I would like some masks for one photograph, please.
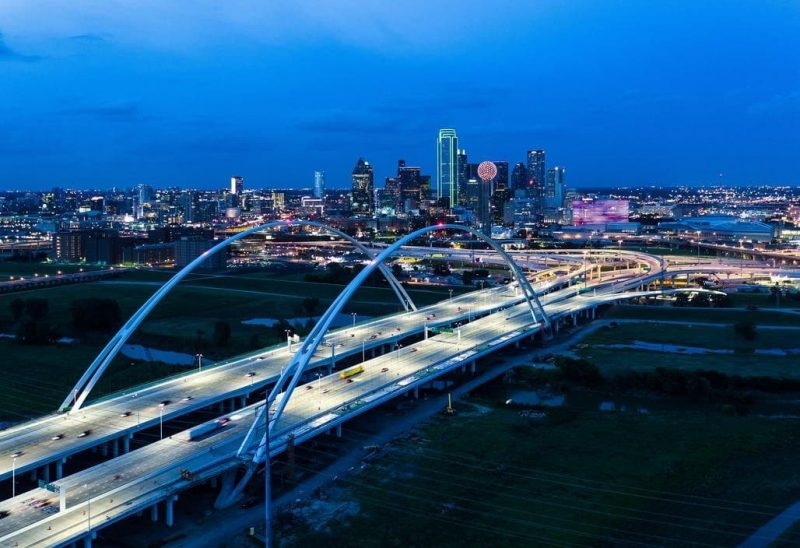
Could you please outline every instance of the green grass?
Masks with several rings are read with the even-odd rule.
[[[299,534],[292,545],[363,546],[438,546],[451,547],[559,545],[625,546],[634,543],[682,547],[693,542],[733,546],[797,498],[800,476],[794,462],[800,443],[792,423],[753,417],[728,417],[706,407],[665,409],[645,415],[637,413],[601,413],[594,408],[570,404],[568,408],[551,411],[545,420],[528,420],[507,409],[496,409],[484,415],[437,420],[420,431],[421,441],[401,441],[391,452],[361,473],[344,479],[345,500],[356,500],[361,507],[358,515],[330,524],[330,532]]]
[[[708,326],[702,325],[695,326],[663,323],[652,323],[634,324],[624,323],[615,328],[606,327],[593,332],[580,342],[591,345],[606,344],[629,344],[638,341],[661,344],[673,344],[714,349],[743,349],[800,348],[800,328],[796,331],[762,329],[757,332],[757,337],[752,341],[748,341],[737,335],[731,325]]]
[[[741,321],[750,321],[757,325],[775,325],[800,326],[800,314],[783,313],[779,311],[763,310],[754,311],[720,308],[702,308],[626,305],[618,305],[607,314],[607,319],[623,319],[664,320],[694,322],[712,322],[732,324]]]

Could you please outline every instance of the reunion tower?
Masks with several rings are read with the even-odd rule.
[[[481,180],[478,199],[478,205],[477,218],[481,231],[486,235],[491,237],[491,223],[490,200],[492,188],[494,180],[497,175],[497,167],[492,161],[484,161],[479,164],[477,171],[478,175]]]

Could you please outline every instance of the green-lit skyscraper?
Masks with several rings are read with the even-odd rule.
[[[458,141],[455,129],[440,129],[437,141],[437,150],[436,199],[447,198],[449,202],[449,206],[452,207],[458,204]]]

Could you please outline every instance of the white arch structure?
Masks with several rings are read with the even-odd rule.
[[[179,282],[211,256],[226,248],[236,241],[263,230],[280,226],[314,226],[345,239],[370,258],[374,257],[373,252],[362,243],[341,231],[318,222],[307,220],[282,220],[267,223],[246,230],[228,238],[215,245],[178,272],[154,293],[130,318],[101,351],[84,373],[59,407],[58,412],[62,412],[72,405],[71,412],[80,409],[92,389],[126,342],[152,310]],[[406,310],[416,310],[415,304],[389,268],[382,261],[376,266],[384,275]],[[369,272],[375,271],[373,267]]]
[[[520,268],[508,253],[496,242],[479,231],[461,225],[445,224],[425,227],[405,236],[386,248],[371,261],[345,288],[331,305],[296,351],[288,365],[284,369],[279,379],[267,397],[267,404],[260,408],[254,422],[239,449],[238,457],[246,458],[261,426],[266,423],[265,433],[252,458],[254,465],[264,461],[269,445],[269,435],[282,413],[310,360],[323,340],[333,320],[349,299],[373,271],[405,244],[429,232],[440,230],[455,230],[470,233],[487,243],[505,259],[525,296],[534,321],[541,321],[545,327],[549,327],[550,321],[535,292]],[[270,408],[279,394],[283,392],[286,384],[286,389],[276,407],[274,413],[270,412],[269,420],[265,422],[265,411]],[[253,469],[252,465],[236,490],[240,489],[249,478]],[[539,309],[540,319],[537,315],[534,305]]]

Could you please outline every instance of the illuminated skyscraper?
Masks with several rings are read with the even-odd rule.
[[[565,168],[557,166],[547,170],[546,179],[543,196],[544,206],[548,208],[560,208],[564,206],[565,190]]]
[[[243,190],[244,179],[240,176],[232,176],[230,180],[230,193],[237,196],[241,194]]]
[[[534,197],[539,204],[537,208],[541,209],[543,207],[542,200],[545,182],[545,150],[528,150],[527,155],[528,185],[529,196]]]
[[[436,199],[447,198],[450,207],[455,206],[458,202],[458,145],[456,131],[453,129],[440,129],[437,141],[437,161],[436,170],[437,184]]]
[[[325,195],[325,171],[314,171],[314,180],[313,193],[314,197],[320,199],[324,199]]]
[[[372,214],[374,211],[374,192],[373,169],[369,163],[361,158],[359,158],[353,170],[352,176],[351,209],[355,214]]]
[[[470,167],[466,150],[460,148],[457,152],[457,181],[458,185],[457,194],[458,205],[463,206],[467,204],[467,183],[470,177]]]
[[[517,191],[523,193],[527,193],[528,177],[528,171],[524,163],[520,162],[514,165],[511,177],[511,188],[513,195],[517,196]]]

